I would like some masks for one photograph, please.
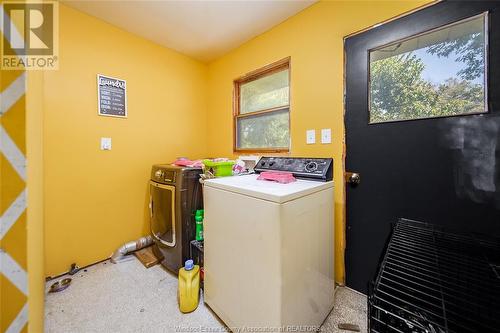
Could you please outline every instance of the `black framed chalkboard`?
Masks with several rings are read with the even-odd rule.
[[[127,118],[127,106],[126,85],[126,81],[108,76],[97,74],[98,100],[98,114],[102,116],[109,116]]]

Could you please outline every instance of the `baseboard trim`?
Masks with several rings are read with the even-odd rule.
[[[46,282],[52,281],[53,280],[58,279],[66,275],[70,275],[68,270],[66,272],[59,274],[55,276],[47,276],[45,279]],[[78,271],[85,269],[90,267],[104,262],[110,259],[110,257],[109,257],[107,258],[106,258],[96,262],[90,264],[79,268]]]

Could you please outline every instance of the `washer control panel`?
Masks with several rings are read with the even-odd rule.
[[[311,180],[325,181],[329,181],[333,179],[333,158],[310,158],[288,157],[262,157],[255,166],[254,170],[258,173],[265,171],[277,171],[292,172],[296,178]]]
[[[176,175],[177,173],[175,168],[174,170],[174,167],[170,167],[167,165],[153,165],[151,173],[151,179],[152,181],[164,184],[168,184],[175,183],[176,179]],[[181,168],[176,167],[176,168],[180,170]]]

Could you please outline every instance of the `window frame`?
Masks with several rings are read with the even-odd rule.
[[[290,86],[291,82],[291,74],[290,57],[285,58],[248,73],[234,80],[233,81],[233,152],[238,153],[286,153],[290,152],[291,140],[291,119],[290,115],[291,111],[291,90]],[[263,147],[257,148],[239,148],[237,144],[238,134],[238,120],[243,118],[273,113],[287,108],[289,120],[288,124],[289,130],[289,143],[288,147],[268,148]],[[241,86],[246,83],[257,80],[286,69],[288,70],[288,82],[289,96],[287,105],[241,114],[240,111],[240,96]]]
[[[402,38],[375,47],[367,50],[367,72],[368,76],[367,83],[368,123],[369,126],[398,122],[418,121],[434,119],[470,116],[486,114],[490,112],[489,105],[489,93],[488,89],[489,79],[489,63],[490,59],[489,48],[489,34],[490,30],[489,23],[489,11],[484,11],[478,14],[462,18],[458,20],[430,29]],[[450,115],[444,115],[423,117],[406,119],[389,120],[377,122],[371,122],[371,67],[370,56],[371,52],[375,51],[425,35],[475,19],[483,16],[484,20],[484,78],[483,82],[484,88],[484,99],[483,103],[484,107],[483,111],[467,113],[461,113]]]

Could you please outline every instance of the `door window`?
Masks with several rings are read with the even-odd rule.
[[[386,45],[369,51],[369,122],[374,123],[459,115],[487,112],[486,96],[487,42],[487,13],[479,15]]]

